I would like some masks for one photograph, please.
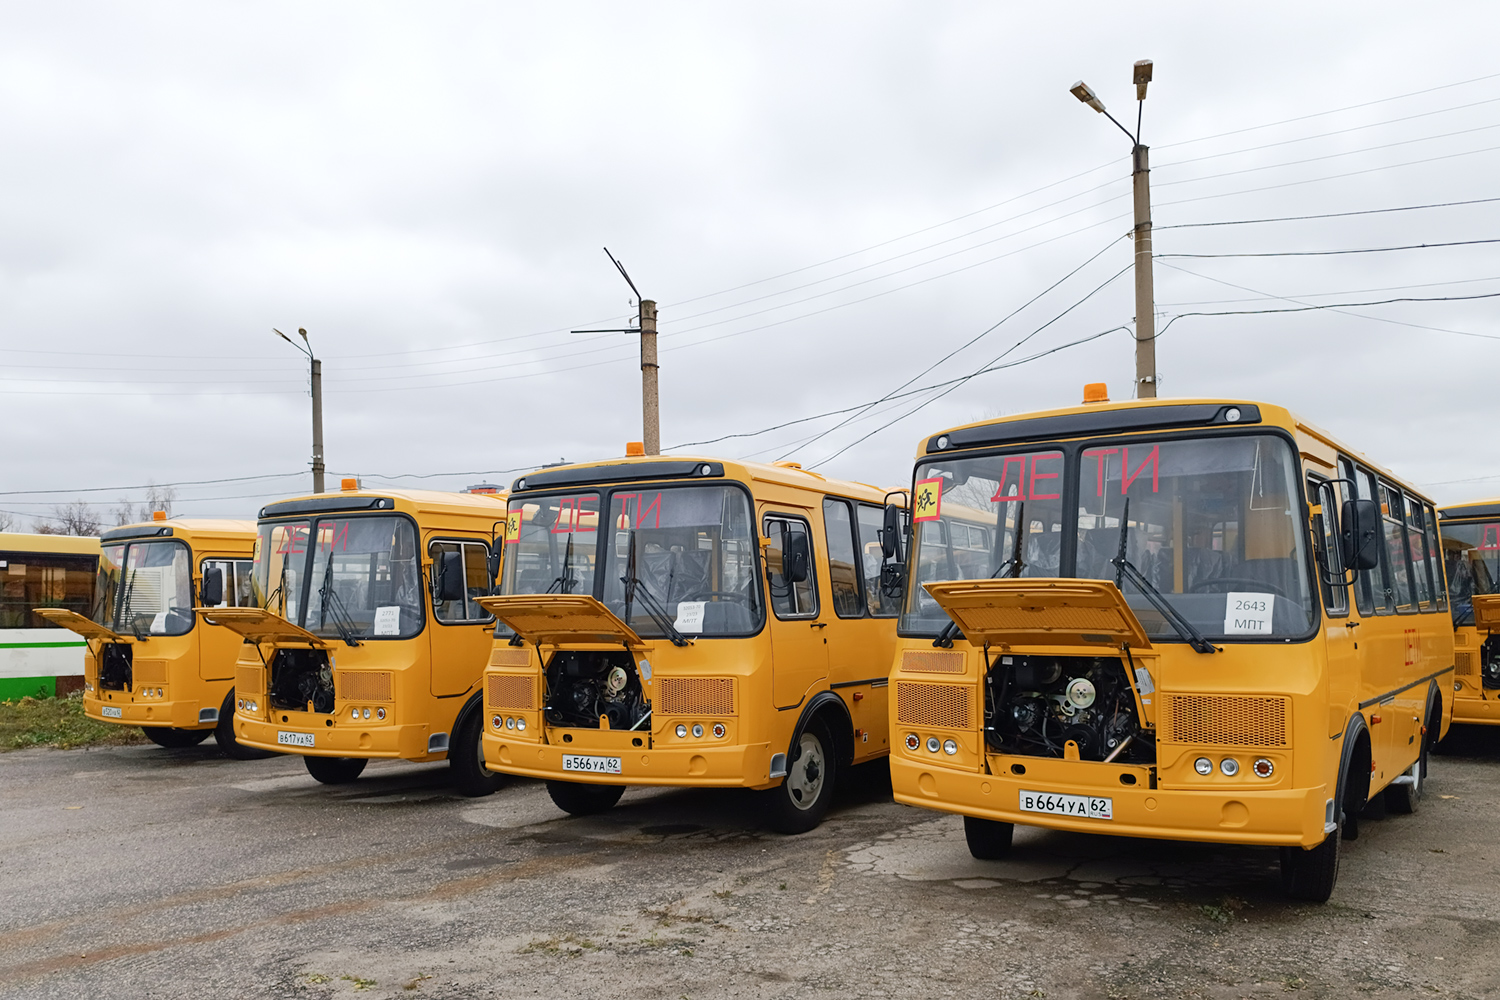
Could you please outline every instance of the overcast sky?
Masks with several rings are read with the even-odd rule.
[[[454,490],[554,461],[608,458],[641,436],[638,343],[631,335],[571,335],[577,326],[621,326],[634,312],[631,294],[600,248],[608,245],[661,312],[663,446],[746,433],[879,399],[1012,313],[1003,323],[911,385],[930,387],[1003,360],[1018,361],[1131,322],[1129,139],[1067,92],[1080,76],[1133,129],[1132,62],[1155,59],[1142,136],[1152,153],[1158,326],[1184,313],[1500,293],[1500,243],[1304,257],[1170,257],[1354,249],[1500,239],[1500,202],[1215,228],[1187,224],[1352,212],[1500,198],[1500,9],[1491,4],[568,4],[6,4],[0,11],[0,418],[7,430],[0,503],[24,528],[56,502],[140,500],[143,484],[265,478],[177,488],[177,514],[252,517],[261,502],[310,491],[307,361],[270,331],[306,328],[323,363],[329,478]],[[1449,502],[1500,493],[1500,447],[1489,375],[1500,369],[1500,298],[1175,320],[1157,344],[1162,395],[1237,395],[1284,404]],[[826,473],[891,486],[907,483],[917,440],[957,422],[1079,402],[1085,381],[1128,397],[1134,365],[1130,333],[1116,332],[958,386],[900,397],[836,428],[846,414],[688,449],[697,454],[799,460]]]

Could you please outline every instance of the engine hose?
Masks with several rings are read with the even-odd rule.
[[[1125,737],[1103,761],[1105,763],[1112,763],[1133,741],[1136,734],[1132,734]]]

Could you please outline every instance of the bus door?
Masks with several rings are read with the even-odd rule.
[[[1359,701],[1364,670],[1363,651],[1358,649],[1362,622],[1350,614],[1348,586],[1334,582],[1345,578],[1337,530],[1337,514],[1348,491],[1347,484],[1329,482],[1321,477],[1309,475],[1309,503],[1322,508],[1313,515],[1312,531],[1324,610],[1323,629],[1329,704],[1328,733],[1332,739],[1345,731],[1353,704]],[[1369,615],[1366,601],[1360,600],[1360,612]]]
[[[219,681],[233,679],[237,661],[245,639],[232,630],[211,626],[200,620],[198,629],[196,646],[199,659],[199,675],[204,681]],[[205,577],[210,570],[218,570],[221,587],[221,601],[211,606],[218,608],[255,607],[250,588],[251,561],[225,558],[206,558],[201,561],[200,571]]]
[[[768,627],[772,643],[773,704],[780,710],[800,706],[810,688],[828,674],[827,622],[822,621],[818,594],[816,549],[807,510],[799,513],[763,512],[763,532],[768,605],[771,610]]]
[[[488,545],[481,541],[430,541],[432,615],[434,620],[428,631],[431,652],[430,691],[435,697],[449,697],[463,694],[477,684],[486,663],[492,643],[490,632],[494,619],[475,602],[490,592],[486,581]]]

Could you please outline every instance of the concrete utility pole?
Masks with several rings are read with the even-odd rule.
[[[1133,82],[1136,86],[1138,105],[1137,129],[1134,135],[1109,114],[1093,90],[1081,79],[1069,89],[1079,100],[1106,116],[1131,139],[1134,218],[1133,236],[1134,246],[1136,353],[1135,394],[1137,398],[1156,398],[1158,381],[1156,372],[1153,261],[1149,179],[1149,148],[1139,142],[1143,104],[1152,74],[1152,60],[1139,60],[1133,66]]]
[[[322,406],[322,380],[321,361],[315,357],[310,348],[307,331],[303,327],[297,330],[304,343],[299,345],[277,329],[273,328],[273,332],[304,353],[309,358],[312,401],[312,426],[313,438],[312,459],[313,493],[324,493],[324,475],[325,471],[323,437]]]
[[[575,330],[571,333],[638,333],[641,341],[642,405],[642,440],[645,455],[660,455],[659,414],[659,369],[657,347],[657,306],[655,301],[642,298],[622,264],[605,247],[605,252],[634,293],[638,306],[637,326],[630,328]]]

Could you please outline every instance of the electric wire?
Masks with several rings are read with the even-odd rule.
[[[1330,256],[1372,253],[1378,253],[1500,243],[1500,238],[1404,245],[1384,247],[1324,250],[1200,254],[1180,253],[1153,255],[1153,259],[1201,259]]]

